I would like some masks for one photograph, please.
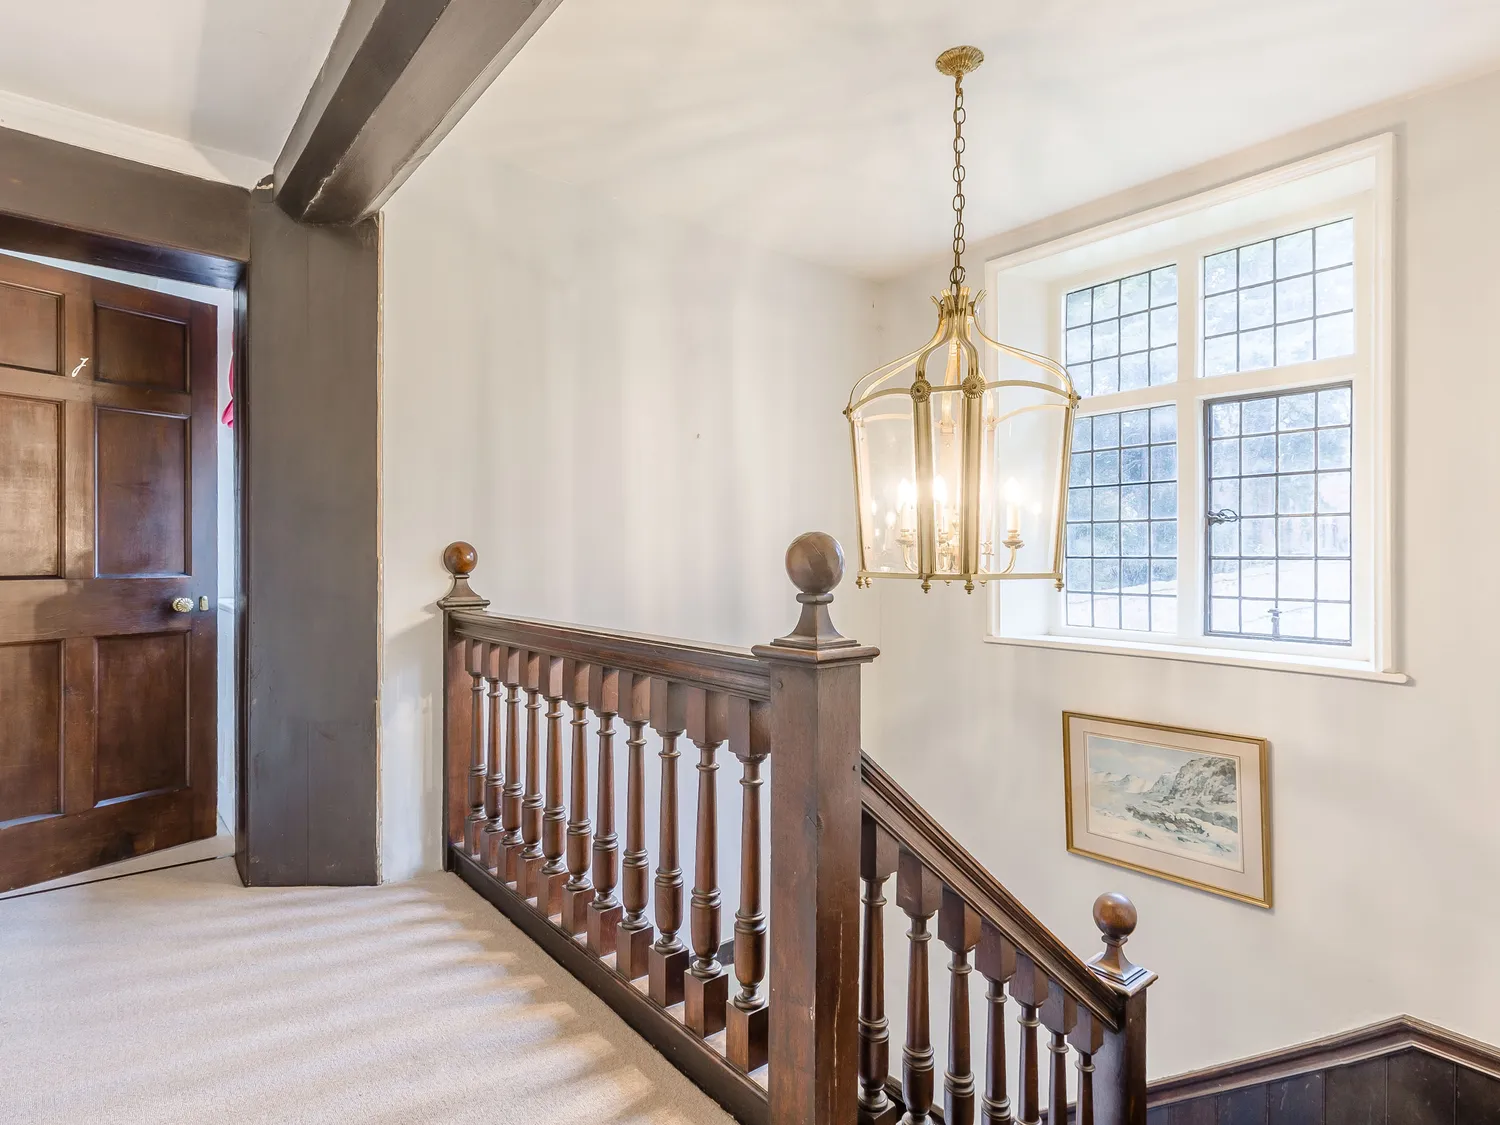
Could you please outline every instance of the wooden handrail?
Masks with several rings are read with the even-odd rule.
[[[451,614],[455,633],[461,637],[595,663],[757,701],[769,700],[771,692],[769,667],[749,650],[530,619],[503,617],[476,610],[460,610]]]
[[[943,1120],[1038,1123],[1045,1093],[1047,1125],[1146,1125],[1146,991],[1157,975],[1131,963],[1123,948],[1137,924],[1137,911],[1125,896],[1109,892],[1093,902],[1093,917],[1103,939],[1104,951],[1085,962],[1064,945],[872,759],[861,753],[863,927],[860,1008],[861,1040],[859,1098],[861,1125],[893,1125],[900,1101],[906,1124],[935,1120],[935,1063],[929,1018],[931,977],[929,945],[934,934],[950,953],[948,1055],[944,1078]],[[884,995],[884,884],[894,875],[898,905],[908,918],[906,1026],[899,1100],[889,1095],[889,1047]],[[986,980],[983,1096],[974,1059],[969,978],[976,971]],[[1019,1005],[1014,1073],[1009,1065],[1007,996]],[[1078,1094],[1072,1118],[1068,1106],[1069,1054],[1077,1054]]]
[[[1068,1059],[1078,1058],[1078,1125],[1145,1125],[1145,990],[1156,975],[1131,964],[1122,949],[1136,925],[1136,909],[1122,895],[1103,895],[1093,904],[1105,951],[1085,963],[1062,943],[860,748],[860,668],[878,654],[835,630],[828,608],[844,570],[842,550],[830,536],[813,533],[795,539],[785,561],[801,613],[791,633],[749,650],[492,614],[468,581],[479,560],[472,546],[454,542],[443,554],[453,584],[443,599],[445,844],[447,866],[501,909],[746,1125],[887,1125],[888,1037],[884,1015],[882,885],[896,877],[896,904],[908,917],[907,1041],[902,1053],[904,1101],[911,1123],[929,1121],[935,1078],[928,1002],[933,939],[949,953],[949,1056],[942,1084],[949,1122],[1009,1122],[1005,1004],[1017,1004],[1015,1088],[1020,1122],[1037,1123],[1041,1096],[1048,1097],[1048,1125],[1067,1125]],[[977,1084],[969,997],[970,972],[985,978],[982,1091]],[[725,902],[719,875],[724,840],[738,841],[738,902]],[[721,832],[719,787],[739,782],[740,821]],[[647,838],[648,769],[659,769],[656,855]],[[768,818],[762,819],[762,763],[770,765]],[[617,749],[618,721],[626,734],[623,779]],[[680,760],[689,745],[697,767],[684,778]],[[721,944],[728,909],[733,909],[733,943]],[[694,827],[684,831],[680,814],[696,807]],[[624,851],[617,828],[624,795]]]
[[[836,632],[827,609],[845,570],[842,550],[831,536],[810,532],[791,543],[785,562],[801,610],[793,631],[751,651],[493,614],[468,581],[479,560],[472,545],[453,542],[442,556],[453,583],[443,599],[445,844],[447,866],[503,911],[746,1125],[854,1125],[858,964],[846,954],[858,940],[861,813],[858,771],[860,668],[878,653]],[[657,741],[659,843],[654,858],[646,836],[648,740]],[[719,870],[727,840],[736,840],[740,872],[737,902],[725,902]],[[719,827],[721,786],[739,784],[739,824]],[[624,784],[616,752],[617,720],[627,733]],[[624,855],[619,847],[617,795],[624,790]],[[763,763],[770,762],[769,818],[763,814]],[[726,910],[733,910],[733,943],[721,944]],[[696,767],[683,777],[684,746],[690,746]],[[695,824],[686,830],[680,813],[696,807]],[[770,872],[761,842],[770,836]]]
[[[1118,1030],[1125,1006],[1122,995],[1095,975],[1089,966],[1028,910],[881,767],[866,754],[862,756],[865,810],[955,893],[1081,1003],[1087,1006],[1109,1030]]]

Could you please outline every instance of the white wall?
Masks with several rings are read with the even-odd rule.
[[[852,544],[852,490],[843,407],[870,345],[873,288],[788,259],[751,252],[670,222],[630,218],[605,199],[517,172],[486,152],[476,115],[470,115],[398,193],[386,210],[384,289],[383,476],[382,878],[399,879],[441,863],[440,624],[433,604],[448,584],[438,556],[449,540],[468,539],[480,552],[474,584],[498,612],[743,645],[769,640],[791,628],[797,607],[781,561],[789,540],[805,530],[828,530]],[[834,617],[846,633],[873,641],[874,596],[854,594],[852,579],[841,590]],[[727,919],[733,914],[733,850],[722,861]],[[720,772],[721,799],[737,801],[737,769]],[[683,759],[683,802],[692,801],[691,748]]]
[[[1493,486],[1500,475],[1500,356],[1490,342],[1500,305],[1500,147],[1500,74],[1359,113],[1093,204],[973,247],[971,265],[1368,135],[1394,129],[1398,137],[1396,439],[1397,658],[1413,681],[1407,686],[1123,656],[1039,650],[984,643],[986,602],[942,587],[925,596],[904,582],[880,587],[881,686],[879,756],[901,781],[1041,918],[1081,953],[1099,948],[1089,906],[1101,890],[1121,889],[1135,900],[1142,920],[1129,952],[1162,975],[1150,994],[1150,1074],[1158,1076],[1241,1057],[1406,1012],[1491,1042],[1500,1042],[1500,964],[1492,950],[1500,918],[1499,731],[1493,638],[1500,633],[1500,585],[1492,575],[1500,541]],[[1276,907],[1265,912],[1065,853],[1060,731],[1065,708],[1266,737],[1271,741],[1271,813]],[[944,266],[938,264],[882,288],[881,331],[892,355],[928,330],[921,298],[940,283]],[[934,970],[934,1026],[942,1027],[944,971]],[[899,979],[905,941],[886,955]]]

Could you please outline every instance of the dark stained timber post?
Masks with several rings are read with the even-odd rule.
[[[1095,1072],[1093,1056],[1103,1044],[1105,1029],[1098,1019],[1087,1008],[1079,1006],[1076,1023],[1068,1036],[1068,1041],[1077,1052],[1078,1089],[1074,1119],[1076,1125],[1095,1125],[1096,1117],[1093,1079]]]
[[[678,933],[683,922],[682,875],[679,846],[678,740],[686,730],[687,688],[666,680],[654,679],[651,690],[651,725],[661,738],[660,762],[661,770],[658,865],[655,880],[655,914],[659,935],[648,956],[648,995],[660,1006],[669,1007],[683,1001],[685,976],[690,954]]]
[[[916,856],[902,850],[898,864],[897,903],[909,918],[906,1040],[903,1049],[902,1088],[906,1111],[902,1118],[903,1125],[925,1125],[930,1121],[935,1089],[935,1065],[930,1030],[930,919],[940,909],[942,886],[938,879],[924,868]]]
[[[977,912],[949,889],[943,889],[939,920],[939,937],[950,950],[949,1059],[945,1077],[945,1125],[975,1125],[976,1085],[972,1067],[969,979],[972,971],[970,956],[980,940],[981,921]]]
[[[566,831],[566,858],[569,875],[562,890],[561,925],[565,932],[575,936],[586,933],[588,904],[593,900],[593,888],[589,880],[592,825],[588,815],[588,743],[587,734],[590,666],[584,662],[567,661],[564,687],[573,710],[570,779],[570,813]]]
[[[859,1017],[860,1073],[859,1110],[862,1125],[889,1125],[896,1120],[899,1112],[885,1089],[889,1071],[889,1022],[885,1013],[884,909],[885,905],[884,886],[897,869],[898,849],[894,839],[866,813],[862,818],[861,869],[863,912]]]
[[[480,858],[483,865],[493,871],[499,863],[499,845],[503,830],[501,811],[503,782],[502,769],[502,725],[503,687],[501,682],[507,646],[491,643],[485,646],[485,677],[488,684],[488,735],[487,778],[485,794],[485,824],[481,834]]]
[[[555,657],[549,659],[543,671],[543,694],[547,702],[546,721],[546,790],[542,827],[544,864],[541,869],[537,891],[537,907],[545,916],[559,915],[562,908],[562,888],[568,874],[564,859],[564,835],[567,817],[562,794],[562,706],[565,660]]]
[[[449,847],[463,845],[467,805],[467,775],[471,762],[469,757],[472,722],[473,693],[467,665],[468,641],[460,635],[453,614],[464,611],[481,611],[490,604],[470,589],[469,576],[478,564],[477,552],[469,543],[453,542],[443,551],[442,561],[452,580],[448,593],[437,604],[444,614],[444,663],[443,728],[445,809],[443,850],[445,867],[450,867]]]
[[[520,855],[517,888],[523,898],[538,896],[542,870],[545,860],[541,844],[543,805],[540,748],[542,667],[547,661],[541,653],[529,653],[525,668],[524,686],[527,694],[525,792],[522,804],[522,833],[524,846]]]
[[[985,1125],[1012,1125],[1011,1103],[1008,1096],[1006,1035],[1005,988],[1015,974],[1017,959],[1015,949],[992,924],[985,922],[981,927],[981,936],[976,958],[976,966],[987,981],[986,1000],[987,1022],[985,1095],[980,1105]]]
[[[466,818],[464,835],[465,851],[474,858],[480,857],[481,833],[486,822],[485,807],[485,793],[487,781],[485,754],[485,716],[484,643],[470,639],[466,656],[466,664],[472,680],[470,711],[471,719],[471,765],[469,770],[467,791],[470,810]]]
[[[827,609],[844,572],[843,551],[826,533],[807,533],[794,541],[786,553],[786,567],[802,610],[793,632],[753,651],[772,666],[771,735],[770,1021],[769,1112],[775,1125],[829,1125],[856,1120],[859,1051],[858,996],[859,886],[861,814],[860,731],[860,667],[878,652],[838,633]]]
[[[721,894],[718,885],[717,751],[727,737],[728,699],[723,694],[695,688],[688,695],[688,736],[699,751],[693,887],[690,897],[689,926],[693,955],[684,984],[684,1023],[698,1035],[706,1037],[726,1028],[728,977],[717,956],[720,948]]]
[[[1048,982],[1042,971],[1025,954],[1018,954],[1016,971],[1010,983],[1010,993],[1020,1006],[1017,1064],[1018,1094],[1018,1115],[1016,1119],[1019,1125],[1040,1125],[1040,1065],[1038,1030],[1040,1026],[1040,1010],[1048,991]]]
[[[1047,997],[1041,1008],[1041,1021],[1051,1034],[1048,1048],[1050,1055],[1048,1106],[1047,1125],[1069,1125],[1067,1075],[1068,1037],[1077,1025],[1078,1011],[1076,1001],[1068,995],[1059,983],[1049,980]]]
[[[1146,992],[1158,975],[1131,962],[1122,949],[1138,922],[1137,910],[1124,894],[1107,893],[1096,899],[1092,915],[1103,937],[1105,949],[1089,961],[1089,968],[1122,999],[1123,1013],[1118,1030],[1104,1031],[1098,1049],[1092,1056],[1093,1073],[1092,1084],[1094,1117],[1102,1125],[1145,1125],[1147,1118],[1146,1087]]]
[[[504,782],[501,795],[503,832],[500,840],[497,867],[498,876],[503,882],[516,883],[520,876],[520,858],[524,848],[522,832],[522,807],[524,794],[521,761],[520,687],[527,658],[525,650],[509,647],[502,679],[506,687],[505,721]]]
[[[767,967],[767,923],[763,895],[762,846],[761,766],[769,750],[768,712],[764,705],[740,698],[730,699],[729,746],[742,765],[742,787],[740,903],[734,922],[734,967],[739,989],[727,1011],[726,1052],[732,1064],[748,1074],[768,1062],[769,1008],[762,987]]]
[[[626,722],[628,730],[627,746],[626,843],[622,864],[621,891],[624,914],[616,935],[616,969],[628,981],[648,976],[653,928],[645,913],[649,898],[650,858],[646,843],[645,810],[645,729],[651,714],[652,682],[648,676],[621,673],[620,692],[620,717]]]
[[[615,775],[613,722],[619,710],[620,672],[594,665],[590,679],[590,704],[598,719],[598,758],[596,828],[592,849],[594,898],[588,907],[586,937],[588,948],[601,957],[615,951],[617,929],[622,915],[622,908],[614,893],[618,878],[618,837],[615,831]]]

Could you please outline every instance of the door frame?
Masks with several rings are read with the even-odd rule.
[[[56,259],[233,291],[236,429],[243,414],[238,388],[243,380],[247,337],[250,192],[244,188],[203,180],[0,127],[0,163],[16,175],[0,178],[0,248]],[[245,735],[247,718],[245,623],[249,606],[244,571],[248,531],[241,497],[246,474],[245,446],[235,435],[236,516],[235,567],[235,688],[232,700],[219,699],[219,707],[234,707],[236,807],[236,862],[242,881],[246,881]]]
[[[236,865],[246,885],[368,885],[379,881],[379,780],[381,687],[380,470],[381,217],[377,214],[342,227],[297,223],[274,204],[270,176],[252,190],[196,178],[0,127],[0,245],[30,253],[208,285],[235,291],[235,454],[239,527],[236,549]],[[317,606],[317,628],[311,630],[303,606]]]

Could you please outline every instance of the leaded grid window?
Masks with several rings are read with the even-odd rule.
[[[1207,459],[1209,503],[1209,587],[1204,630],[1210,634],[1350,645],[1351,639],[1352,571],[1352,386],[1346,383],[1314,389],[1264,394],[1206,403],[1204,421],[1210,437]]]
[[[1076,420],[1067,505],[1065,581],[1066,621],[1073,626],[1152,632],[1177,631],[1177,417],[1175,404],[1083,417]]]
[[[1065,305],[1065,353],[1067,366],[1078,394],[1087,397],[1168,384],[1177,380],[1178,314],[1176,265],[1169,265],[1067,293]]]
[[[1203,374],[1211,377],[1355,354],[1354,220],[1345,219],[1241,246],[1204,257],[1202,274]]]

